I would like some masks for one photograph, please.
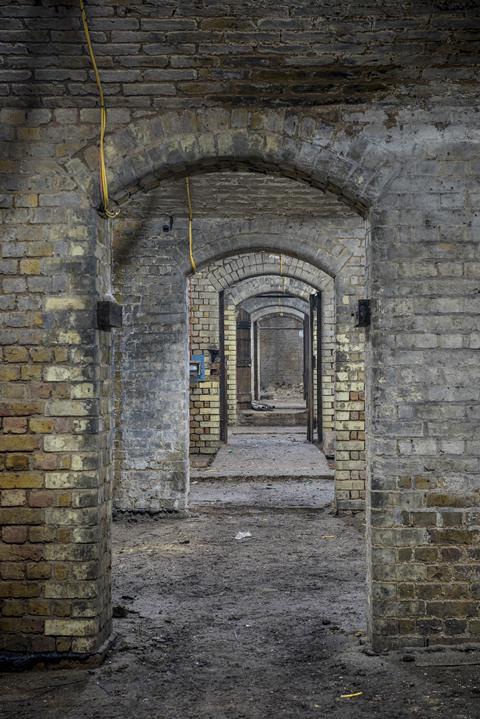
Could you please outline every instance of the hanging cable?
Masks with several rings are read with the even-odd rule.
[[[190,185],[190,178],[187,176],[185,179],[186,191],[187,195],[188,213],[188,232],[189,250],[189,254],[192,272],[195,273],[196,271],[196,265],[193,254],[193,237],[192,224],[193,218],[191,198]]]
[[[283,291],[285,291],[285,279],[283,276],[283,256],[280,252],[279,258],[280,262],[280,275],[283,279],[282,281],[283,287]],[[280,296],[278,299],[278,303],[279,307],[281,307]],[[283,317],[283,312],[280,308],[280,316]]]
[[[106,129],[107,117],[104,94],[91,40],[87,17],[83,0],[79,0],[83,27],[89,56],[94,74],[99,96],[100,106],[100,124],[99,147],[99,171],[101,202],[101,213],[106,217],[110,219],[118,216],[120,209],[113,210],[109,206],[109,200],[108,181],[106,169],[104,147],[104,141]]]
[[[285,294],[286,288],[286,278],[283,274],[283,255],[281,254],[279,255],[280,259],[280,275],[283,279],[282,280],[282,289]]]

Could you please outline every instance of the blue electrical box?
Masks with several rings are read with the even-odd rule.
[[[197,383],[203,381],[205,381],[206,377],[205,368],[205,359],[203,354],[192,354],[190,362],[190,383]]]

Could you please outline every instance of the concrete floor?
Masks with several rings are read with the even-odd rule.
[[[312,478],[284,480],[280,479],[268,480],[235,480],[221,481],[217,479],[209,480],[193,480],[191,485],[190,500],[192,506],[198,507],[219,506],[269,508],[283,508],[308,507],[318,509],[328,506],[332,503],[334,491],[332,479],[318,479]]]
[[[228,444],[220,449],[210,467],[191,470],[191,481],[206,479],[257,479],[302,478],[333,479],[334,472],[329,467],[325,456],[314,444],[307,442],[305,434],[296,431],[280,432],[275,428],[250,428],[250,432],[230,432]]]
[[[265,404],[273,406],[278,410],[297,410],[297,411],[306,409],[306,403],[304,400],[297,398],[286,398],[279,399],[274,398],[270,399],[266,399],[256,400],[255,403],[261,404]]]
[[[238,425],[233,429],[229,431],[230,439],[233,435],[237,436],[240,434],[262,434],[266,433],[271,435],[280,434],[286,434],[295,435],[300,440],[306,439],[307,430],[307,426],[273,426],[253,427]]]

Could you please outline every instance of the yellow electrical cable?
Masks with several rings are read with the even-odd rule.
[[[83,0],[79,0],[80,7],[84,32],[89,55],[94,74],[99,96],[100,106],[100,124],[99,147],[99,167],[100,189],[102,204],[102,213],[108,218],[113,218],[119,215],[120,209],[113,210],[109,208],[109,202],[108,181],[106,169],[104,147],[104,141],[106,129],[107,117],[103,89],[93,49],[85,8]]]
[[[286,282],[286,278],[283,274],[283,255],[281,254],[279,255],[280,259],[280,276],[283,276],[283,277],[282,282],[283,291],[285,294]]]
[[[192,271],[194,274],[196,270],[196,265],[193,254],[193,241],[192,222],[193,218],[191,198],[190,187],[190,179],[187,175],[185,178],[186,191],[187,195],[188,213],[188,230],[189,250],[189,254]]]
[[[280,275],[282,278],[283,274],[283,256],[280,252],[279,258],[280,264]],[[278,307],[281,308],[280,297],[278,299]],[[283,317],[283,313],[280,308],[280,316]],[[284,288],[284,282],[285,278],[284,277],[282,281],[283,286]]]

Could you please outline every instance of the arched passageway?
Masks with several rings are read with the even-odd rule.
[[[221,173],[197,174],[189,172],[193,211],[193,253],[197,267],[193,274],[189,266],[185,214],[185,184],[177,181],[163,180],[160,190],[132,197],[131,214],[117,231],[115,245],[115,291],[127,310],[118,346],[117,419],[117,461],[114,502],[117,511],[176,511],[218,500],[219,482],[228,479],[227,503],[236,495],[234,480],[247,477],[255,483],[258,477],[276,479],[280,456],[284,483],[274,491],[287,504],[297,503],[302,480],[316,493],[302,500],[319,508],[333,499],[339,509],[361,509],[365,498],[364,371],[364,329],[355,327],[354,314],[359,299],[366,296],[366,266],[367,234],[365,220],[327,194],[303,183],[266,175],[259,186],[257,173],[224,169]],[[301,443],[295,427],[286,425],[287,432],[271,433],[271,424],[261,439],[238,420],[245,408],[239,407],[238,382],[242,368],[237,365],[237,327],[242,312],[250,314],[270,303],[272,293],[305,308],[303,332],[309,334],[309,344],[303,346],[305,408],[302,412]],[[261,213],[250,218],[250,192],[260,194]],[[315,445],[306,443],[307,438],[327,450],[331,459],[337,451],[335,471]],[[229,198],[215,192],[226,185]],[[311,304],[316,297],[322,297],[322,305]],[[250,393],[254,393],[255,378],[251,376]],[[285,188],[293,195],[285,203]],[[254,463],[257,475],[248,473]],[[216,455],[212,465],[203,465]]]
[[[263,214],[253,219],[241,217],[248,211],[248,205],[237,207],[231,197],[227,212],[221,207],[216,210],[219,219],[212,220],[207,214],[212,212],[212,195],[205,209],[195,197],[204,197],[202,182],[211,187],[210,174],[195,176],[191,186],[195,219],[194,253],[200,277],[208,263],[206,253],[210,253],[212,286],[218,288],[275,272],[283,276],[282,283],[289,277],[309,282],[315,287],[329,292],[333,291],[331,273],[335,270],[337,302],[338,337],[349,343],[353,329],[352,317],[357,299],[365,292],[365,222],[336,202],[337,211],[343,214],[325,219],[324,212],[331,213],[331,197],[310,187],[306,188],[307,198],[299,204],[300,194],[297,190],[296,201],[285,204],[278,194],[278,179],[274,177],[263,179]],[[165,497],[159,500],[152,498],[153,505],[143,490],[138,494],[139,483],[135,480],[134,494],[127,498],[124,489],[129,473],[133,480],[145,459],[146,435],[144,424],[137,413],[140,424],[138,437],[127,415],[136,409],[127,401],[122,419],[122,427],[130,427],[130,433],[123,435],[130,447],[128,451],[122,451],[123,464],[118,474],[126,480],[117,495],[117,506],[126,508],[130,506],[163,506]],[[352,438],[346,426],[343,441],[347,443],[344,449],[343,487],[339,485],[340,497],[347,505],[364,496],[365,472],[360,466],[363,460],[349,457],[349,439],[358,443],[353,452],[359,453],[358,445],[365,439]],[[118,236],[118,280],[123,289],[126,285],[122,273],[128,273],[129,263],[143,242],[143,232],[130,220],[126,228],[127,237]],[[183,503],[180,477],[186,477],[184,445],[172,454],[171,488],[165,491],[173,502]],[[175,219],[167,240],[176,255],[175,263],[186,265],[186,256],[178,257],[182,244],[182,220]],[[257,176],[253,173],[227,173],[226,177],[236,182],[237,192],[233,197],[243,197],[251,191],[249,183]],[[154,468],[155,462],[148,460],[146,486],[153,481],[156,493],[163,484]],[[149,263],[157,231],[152,225],[149,230],[143,262]],[[363,378],[360,368],[358,378],[349,372],[349,381],[356,382],[353,391],[346,388],[343,393],[351,391],[363,393]],[[229,417],[234,424],[236,407],[236,390],[232,380]],[[152,201],[148,215],[154,223],[155,212],[166,212],[166,206]],[[139,396],[137,362],[129,362],[135,374],[132,388],[134,395]],[[141,272],[135,271],[131,278],[138,283],[142,281],[142,292],[146,292],[146,284]],[[178,194],[177,207],[185,198],[185,188],[174,183]],[[156,429],[152,428],[152,449],[161,439]],[[168,397],[163,395],[157,411],[163,414]],[[162,454],[161,474],[165,477],[169,467]],[[185,422],[185,407],[182,415],[174,423],[176,428]],[[153,285],[150,302],[158,309]],[[232,304],[238,297],[239,288],[232,290]],[[157,225],[163,229],[165,217],[159,216]],[[133,241],[128,241],[133,226],[136,234]],[[121,354],[123,363],[128,359],[124,347]],[[345,363],[349,361],[348,352],[342,351]],[[128,367],[122,381],[128,384]],[[132,287],[133,295],[138,295],[139,288]],[[133,218],[141,211],[134,206]],[[316,191],[315,203],[310,195]],[[148,391],[147,401],[154,399]],[[140,348],[140,340],[132,345]],[[309,257],[315,257],[315,263],[310,262]],[[358,426],[352,432],[362,432]],[[352,401],[363,402],[363,397]],[[177,443],[181,436],[176,431]],[[227,307],[227,314],[233,310]],[[330,273],[323,271],[326,266]]]

